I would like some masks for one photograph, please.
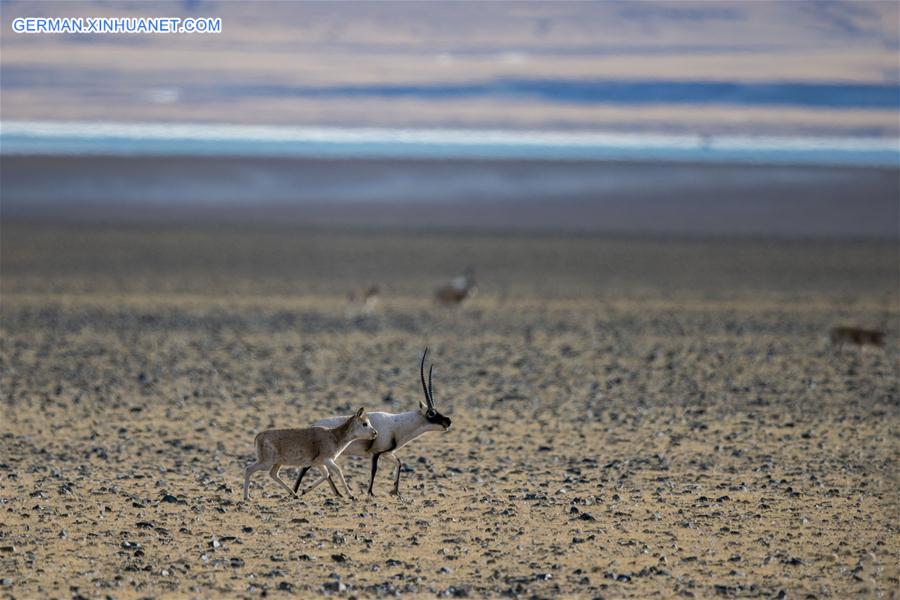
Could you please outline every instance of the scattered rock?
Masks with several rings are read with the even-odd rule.
[[[325,591],[334,592],[342,592],[346,591],[347,587],[343,582],[337,581],[329,581],[322,586]]]

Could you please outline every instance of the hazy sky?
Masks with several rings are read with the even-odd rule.
[[[747,104],[743,95],[710,104],[673,103],[665,86],[649,101],[580,101],[512,90],[509,81],[592,83],[649,81],[757,84],[851,83],[896,90],[900,78],[898,2],[630,2],[474,3],[151,2],[1,2],[0,77],[2,119],[177,121],[359,125],[494,127],[772,132],[787,131],[897,134],[897,106],[851,106],[840,109],[802,105]],[[222,17],[223,33],[217,35],[181,34],[83,35],[17,34],[11,31],[12,19],[23,16],[137,16]]]

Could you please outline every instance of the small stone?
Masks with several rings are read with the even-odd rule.
[[[242,559],[238,557],[232,557],[230,560],[230,564],[232,568],[238,568],[243,567],[245,563],[244,563],[243,559]]]
[[[290,592],[293,591],[293,586],[290,582],[286,581],[282,581],[277,585],[278,589],[282,591],[286,591]]]
[[[348,561],[349,557],[342,553],[337,553],[339,554],[332,554],[331,556],[332,560],[339,563],[343,563]]]
[[[336,592],[341,592],[346,591],[347,587],[343,582],[337,581],[330,581],[323,584],[323,588],[327,591]]]

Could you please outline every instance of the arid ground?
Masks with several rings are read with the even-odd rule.
[[[726,597],[897,597],[900,586],[900,408],[896,241],[805,241],[470,235],[193,226],[55,226],[6,222],[2,229],[0,353],[0,595],[7,597],[319,596]],[[374,499],[366,499],[367,461],[340,460],[358,501],[334,499],[325,485],[300,500],[289,499],[263,472],[253,477],[252,502],[241,502],[240,489],[255,433],[270,426],[298,426],[363,405],[373,410],[412,410],[419,400],[418,360],[426,344],[434,355],[436,404],[455,422],[450,433],[430,433],[403,450],[402,498],[390,496],[389,460],[381,466]],[[432,289],[471,264],[480,293],[458,309],[436,306]],[[884,349],[830,348],[828,328],[844,324],[881,328],[888,333]],[[371,315],[347,304],[347,291],[378,282],[385,293]]]

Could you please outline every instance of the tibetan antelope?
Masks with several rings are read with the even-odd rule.
[[[842,349],[844,344],[852,344],[861,348],[867,345],[878,347],[883,347],[885,334],[881,331],[875,330],[870,330],[854,327],[840,326],[831,329],[829,336],[831,343],[839,349]]]
[[[435,293],[436,300],[442,304],[449,305],[456,305],[475,295],[476,289],[474,277],[474,270],[468,266],[463,276],[454,278],[450,283],[437,289]]]
[[[380,297],[381,291],[379,284],[374,284],[362,290],[354,290],[348,293],[348,301],[350,305],[359,307],[363,314],[371,314],[376,308]]]
[[[420,398],[419,409],[401,413],[373,412],[367,413],[372,425],[378,433],[377,439],[369,440],[359,440],[352,443],[344,450],[343,454],[353,456],[371,456],[371,471],[368,494],[374,496],[373,486],[379,459],[382,455],[387,454],[395,461],[397,469],[392,493],[399,496],[399,486],[402,463],[394,452],[429,431],[448,431],[451,427],[451,419],[438,412],[434,405],[432,382],[433,364],[429,369],[427,387],[424,372],[424,364],[428,349],[426,348],[420,364],[420,376],[425,398],[424,403]],[[316,426],[333,426],[347,417],[333,417],[317,421]],[[310,467],[303,467],[294,485],[294,493],[298,489],[303,478]]]
[[[378,434],[372,425],[363,407],[353,415],[339,419],[329,427],[317,426],[295,429],[271,429],[259,433],[254,440],[257,456],[257,462],[247,467],[243,489],[243,500],[249,500],[249,485],[251,475],[258,470],[269,469],[270,476],[293,496],[298,497],[295,491],[277,476],[281,466],[300,466],[306,471],[313,467],[321,468],[324,472],[321,478],[304,491],[302,495],[307,493],[326,480],[330,483],[336,495],[341,495],[331,478],[336,475],[352,500],[353,495],[344,478],[341,470],[334,461],[349,445],[359,440],[369,443],[375,440]]]

